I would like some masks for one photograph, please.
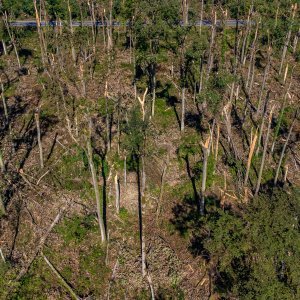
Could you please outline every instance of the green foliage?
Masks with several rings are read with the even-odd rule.
[[[89,178],[89,174],[88,163],[87,157],[85,151],[84,151],[76,146],[74,146],[68,154],[63,155],[61,163],[57,167],[57,175],[64,180],[62,180],[63,187],[68,190],[79,190],[83,189],[83,190],[87,189],[92,185],[85,178]],[[95,161],[99,166],[99,159],[95,155]]]
[[[66,244],[73,242],[77,244],[81,243],[86,237],[89,232],[95,232],[99,229],[98,228],[95,222],[95,216],[91,215],[90,215],[83,218],[79,216],[76,216],[71,219],[66,219],[63,224],[60,225],[56,227],[56,232],[60,234]]]
[[[78,277],[77,276],[76,289],[80,295],[88,295],[92,293],[93,295],[98,296],[103,295],[103,285],[105,281],[106,277],[109,273],[109,269],[105,265],[105,253],[102,248],[100,244],[94,244],[86,251],[82,251],[79,258],[80,266],[80,273]]]
[[[21,16],[33,16],[34,14],[34,12],[33,1],[29,0],[2,0],[2,6],[0,6],[1,11],[6,11],[15,18],[17,18]]]
[[[199,135],[198,135],[195,133],[191,134],[187,134],[183,136],[182,136],[180,145],[178,149],[178,155],[180,158],[184,158],[188,155],[192,155],[199,154],[201,151],[200,140]]]
[[[134,155],[140,155],[142,150],[147,127],[147,122],[142,120],[140,111],[138,107],[135,107],[130,111],[128,123],[126,125],[124,130],[126,134],[126,137],[124,142],[126,150],[130,153]]]
[[[159,124],[160,128],[164,129],[165,130],[169,128],[176,122],[175,115],[175,114],[172,108],[165,103],[167,102],[163,99],[158,98],[157,100],[156,98],[155,117],[155,121]]]
[[[243,299],[299,299],[300,272],[297,263],[300,258],[300,234],[298,217],[300,213],[300,195],[299,190],[284,191],[280,190],[275,190],[270,193],[257,198],[245,209],[245,213],[241,214],[233,211],[218,211],[218,215],[214,214],[208,215],[206,231],[211,233],[205,237],[204,247],[218,270],[220,277],[215,278],[215,287],[216,291],[226,297],[230,295]]]
[[[213,74],[208,81],[206,86],[202,92],[197,96],[197,101],[201,103],[206,102],[208,107],[212,114],[215,114],[220,108],[223,102],[223,98],[226,88],[234,81],[234,77],[232,75],[222,71],[223,72],[213,73]]]

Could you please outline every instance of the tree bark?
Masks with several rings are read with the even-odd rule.
[[[290,127],[288,135],[284,145],[282,149],[278,165],[276,170],[276,174],[274,180],[274,185],[278,184],[277,183],[280,170],[282,162],[286,149],[287,146],[291,136],[294,124],[295,124],[296,117],[295,117]]]
[[[255,134],[250,146],[250,149],[248,157],[246,173],[244,181],[244,186],[246,186],[248,181],[249,173],[251,165],[252,159],[256,144],[257,138],[257,129],[255,133]]]
[[[116,174],[114,179],[115,185],[115,189],[116,205],[116,209],[118,215],[120,211],[120,183],[118,178],[118,174]]]
[[[264,145],[263,154],[261,162],[260,167],[257,184],[254,196],[256,196],[258,195],[261,183],[262,175],[264,167],[266,155],[268,144],[269,137],[270,133],[270,131],[272,120],[273,111],[274,107],[272,107],[270,112],[268,125],[266,137]]]
[[[87,142],[87,154],[92,178],[94,189],[96,200],[97,212],[99,229],[100,229],[102,243],[106,242],[106,233],[103,216],[103,204],[100,198],[100,194],[97,179],[96,172],[93,160],[93,155],[92,151],[91,142],[89,139]]]
[[[186,88],[184,86],[182,89],[181,101],[182,99],[181,115],[181,125],[180,129],[182,133],[183,132],[185,128],[185,92]]]
[[[68,284],[58,271],[53,265],[47,258],[43,253],[41,254],[43,258],[52,271],[59,280],[60,281],[61,281],[63,285],[68,291],[70,295],[73,299],[78,300],[80,299],[80,297],[76,295],[76,294],[69,284]]]
[[[44,166],[43,150],[42,145],[41,138],[40,121],[39,112],[36,112],[34,115],[36,123],[37,133],[37,138],[39,150],[40,161],[40,165],[42,169]]]

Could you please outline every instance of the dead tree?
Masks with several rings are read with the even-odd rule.
[[[46,62],[46,52],[47,54],[46,48],[44,36],[43,32],[41,28],[41,22],[39,13],[37,7],[37,1],[35,0],[33,0],[34,9],[35,11],[35,15],[37,27],[40,42],[41,56],[43,65],[45,66]]]
[[[38,145],[39,149],[40,163],[41,168],[45,167],[44,166],[43,149],[42,146],[41,135],[40,122],[40,118],[39,111],[36,111],[34,115],[36,123],[37,133],[37,137]]]
[[[61,275],[59,272],[48,259],[42,252],[41,255],[54,274],[68,291],[70,295],[73,299],[77,300],[81,299],[75,292],[72,288]]]
[[[188,24],[188,13],[189,9],[188,4],[188,0],[182,0],[182,14],[184,27],[185,26],[189,25]]]
[[[254,153],[255,148],[257,139],[257,130],[256,130],[253,138],[251,142],[248,158],[247,164],[246,173],[244,181],[244,186],[248,186],[247,185],[249,174],[250,169],[253,155]]]
[[[18,52],[16,44],[15,37],[13,33],[14,32],[11,32],[8,22],[8,17],[6,11],[4,13],[4,22],[10,39],[13,46],[17,61],[19,69],[21,68],[21,65]]]
[[[274,107],[272,107],[269,115],[269,119],[266,136],[265,140],[264,145],[263,153],[260,166],[258,178],[255,192],[254,196],[256,196],[258,195],[261,183],[263,171],[264,169],[265,160],[267,151],[268,144],[270,133],[271,126],[272,120],[273,111]]]
[[[115,199],[116,211],[118,215],[120,211],[120,183],[117,172],[114,178],[115,188],[115,195],[116,201]]]
[[[292,30],[292,26],[291,25],[287,33],[283,49],[282,54],[280,66],[279,71],[279,75],[281,74],[282,70],[286,55],[290,42]],[[291,8],[292,12],[291,15],[291,23],[293,24],[294,19],[297,9],[297,3],[293,4],[292,4]]]
[[[90,119],[90,125],[89,123],[90,129],[90,136],[87,142],[87,155],[93,182],[94,190],[95,194],[97,211],[98,223],[101,235],[101,239],[103,243],[106,241],[106,231],[104,223],[103,210],[103,204],[101,200],[100,195],[97,178],[96,171],[94,164],[93,157],[93,153],[91,143],[91,129],[92,123]]]
[[[145,121],[145,103],[146,97],[148,90],[148,88],[146,88],[144,93],[142,99],[138,96],[138,98],[141,108],[142,116],[142,120]]]
[[[274,185],[278,184],[277,183],[280,170],[281,166],[284,156],[285,152],[291,136],[293,128],[294,125],[296,120],[297,112],[296,113],[294,119],[290,127],[289,132],[284,145],[282,149],[280,157],[276,171],[276,174],[274,180]]]
[[[42,249],[47,239],[54,227],[60,220],[67,209],[70,207],[71,203],[71,199],[67,199],[66,202],[59,211],[58,213],[50,225],[47,229],[44,234],[40,239],[36,247],[33,252],[33,254],[21,269],[16,278],[16,282],[17,281],[21,280],[26,273],[27,273],[29,269],[36,257]]]
[[[9,120],[9,119],[7,107],[6,101],[4,93],[4,86],[2,81],[0,77],[1,89],[1,95],[3,106],[4,114],[7,124]]]
[[[217,18],[217,14],[215,10],[213,13],[214,20],[213,23],[211,27],[211,35],[210,42],[209,53],[207,71],[207,77],[209,77],[211,71],[213,66],[214,60],[214,52],[215,42],[216,32]]]
[[[70,39],[71,47],[71,51],[73,62],[77,61],[76,60],[76,54],[74,46],[73,38],[74,34],[72,18],[71,6],[70,5],[70,0],[67,0],[68,11],[69,15],[70,31],[71,36]]]
[[[205,143],[201,142],[203,154],[203,159],[202,178],[201,191],[200,210],[200,214],[203,215],[204,215],[205,211],[205,196],[206,186],[207,172],[207,168],[209,155],[209,151],[211,143],[211,139],[209,135]]]

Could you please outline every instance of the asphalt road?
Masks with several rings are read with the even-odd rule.
[[[92,21],[83,21],[82,23],[79,21],[73,21],[72,24],[73,27],[81,27],[79,26],[87,27],[91,27],[94,25],[98,27],[102,27],[109,26],[109,23],[107,22],[96,21],[95,23]],[[24,21],[15,21],[9,22],[9,25],[13,27],[36,27],[37,25],[36,21],[34,20],[26,20]],[[225,21],[225,26],[228,27],[244,26],[247,22],[248,21],[231,19],[232,20],[229,20]],[[42,21],[40,25],[44,27],[47,26],[63,26],[69,24],[66,22],[62,22],[52,21],[48,22]],[[207,20],[205,20],[201,21],[203,22],[199,21],[194,22],[196,23],[190,24],[190,26],[194,25],[195,26],[203,26],[208,27],[212,26],[212,22]],[[123,23],[117,21],[113,21],[111,26],[116,27],[129,26],[129,22]],[[222,23],[219,19],[217,22],[217,26],[220,26]],[[183,25],[182,21],[179,25]]]

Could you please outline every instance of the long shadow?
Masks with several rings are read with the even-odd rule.
[[[217,219],[221,214],[217,211],[220,207],[220,199],[214,194],[210,195],[205,198],[206,206],[209,216],[201,217],[199,214],[196,201],[192,195],[186,194],[183,199],[181,203],[176,204],[172,209],[173,217],[169,221],[182,236],[189,236],[189,243],[188,250],[194,257],[199,256],[203,257],[205,260],[209,261],[209,255],[204,247],[204,239],[209,233],[205,231],[205,225],[207,218],[212,219]],[[231,209],[227,207],[226,209]]]
[[[184,159],[186,164],[187,173],[189,178],[191,181],[193,189],[194,197],[194,198],[196,202],[198,213],[200,213],[200,199],[199,194],[197,190],[195,176],[192,175],[190,166],[189,159],[188,155],[186,155]]]
[[[187,112],[185,116],[185,122],[186,126],[193,128],[195,128],[197,131],[198,132],[202,134],[202,133],[206,131],[206,130],[201,124],[201,119],[200,114],[196,114],[191,112]]]
[[[173,108],[179,128],[180,128],[180,119],[176,108],[176,104],[179,103],[178,98],[175,96],[170,95],[170,90],[172,86],[171,84],[167,83],[163,89],[161,91],[157,93],[157,97],[160,98],[165,98],[166,100],[167,105]]]

